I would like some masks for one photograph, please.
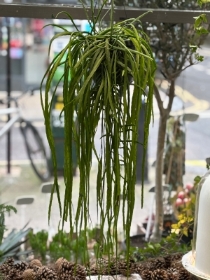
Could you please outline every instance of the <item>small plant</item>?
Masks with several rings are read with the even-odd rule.
[[[59,230],[58,233],[53,236],[52,240],[49,245],[49,254],[52,260],[56,261],[58,258],[62,257],[68,260],[71,260],[71,254],[72,256],[71,249],[71,242],[72,242],[68,233],[64,232]]]
[[[51,262],[55,261],[59,258],[62,257],[69,261],[75,260],[77,258],[78,262],[83,264],[86,263],[87,256],[91,252],[86,252],[85,247],[86,249],[86,237],[90,246],[88,250],[96,254],[98,249],[98,244],[96,240],[97,238],[97,229],[91,229],[93,230],[88,229],[87,232],[81,231],[79,235],[75,232],[72,236],[71,234],[60,230],[52,237],[52,240],[48,240],[48,232],[44,230],[34,233],[31,231],[29,232],[28,237],[29,243],[33,251],[35,258],[40,259],[44,264],[46,261],[46,256],[49,255]]]
[[[67,233],[60,230],[59,231],[52,239],[52,240],[49,245],[49,254],[53,261],[61,257],[63,257],[68,260],[73,260],[78,259],[76,260],[80,263],[85,264],[87,259],[88,259],[86,248],[86,235],[89,231],[90,235],[89,237],[88,235],[88,244],[92,239],[90,238],[94,236],[94,232],[90,231],[92,230],[87,230],[87,232],[83,231],[82,230],[78,236],[75,232],[73,236],[68,233]]]
[[[28,236],[29,242],[32,249],[36,258],[41,258],[44,263],[46,260],[46,255],[48,248],[47,244],[48,240],[48,232],[44,230],[42,230],[34,234],[31,230],[28,234]]]
[[[180,253],[184,254],[190,251],[192,247],[192,242],[194,222],[195,210],[196,199],[197,189],[200,182],[201,178],[200,176],[195,176],[193,184],[187,183],[184,188],[179,188],[175,196],[171,199],[174,204],[174,211],[177,221],[177,222],[172,224],[171,228],[171,232],[168,236],[161,239],[160,242],[151,242],[145,243],[144,248],[137,248],[131,247],[129,252],[132,257],[138,261],[144,261],[149,258],[153,258],[161,256],[166,256],[171,254]]]
[[[181,243],[180,240],[179,236],[175,233],[171,233],[170,235],[165,238],[163,238],[158,242],[149,242],[144,244],[146,245],[142,248],[135,247],[131,247],[129,253],[136,261],[145,261],[149,258],[164,257],[168,255],[171,255],[179,253],[186,254],[184,253],[188,252],[190,247],[186,244],[185,243]]]

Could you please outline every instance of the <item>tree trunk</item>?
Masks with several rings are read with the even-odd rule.
[[[171,110],[174,97],[175,87],[175,82],[173,79],[169,87],[169,92],[168,94],[169,100],[167,108],[163,108],[163,103],[160,97],[160,95],[159,91],[156,86],[155,89],[155,97],[156,97],[160,113],[158,133],[157,146],[156,158],[155,181],[155,210],[156,208],[155,215],[155,221],[151,238],[151,240],[156,241],[160,241],[162,235],[163,227],[164,212],[163,211],[163,186],[162,182],[163,172],[163,156],[165,145],[165,140],[167,121]]]
[[[155,174],[156,172],[155,185],[155,200],[156,204],[155,210],[156,208],[155,219],[154,227],[153,229],[152,240],[159,241],[162,235],[163,227],[163,217],[164,213],[163,212],[163,188],[162,184],[163,164],[163,156],[165,140],[166,128],[168,114],[164,114],[163,116],[160,116],[159,123],[158,135],[158,139],[156,157]]]

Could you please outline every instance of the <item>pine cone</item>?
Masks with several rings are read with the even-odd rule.
[[[155,258],[157,259],[153,259],[149,264],[149,269],[154,270],[161,269],[165,269],[166,267],[165,259],[163,258]]]
[[[171,263],[171,268],[172,268],[178,271],[178,270],[183,269],[183,266],[180,260],[177,260]]]
[[[167,272],[170,276],[170,274],[174,275],[175,276],[173,277],[178,276],[178,270],[176,268],[172,267],[171,267],[167,269]]]
[[[36,278],[38,280],[56,280],[58,279],[56,273],[50,269],[44,266],[40,267],[37,273]]]
[[[2,279],[6,280],[22,280],[22,277],[20,271],[17,271],[17,270],[13,268],[14,269],[11,269],[5,278]]]
[[[71,273],[74,279],[75,276],[76,279],[85,280],[86,280],[86,276],[87,276],[85,267],[81,266],[83,265],[77,264],[72,268],[72,272]]]
[[[181,260],[183,256],[183,253],[175,253],[177,254],[172,254],[171,256],[171,260],[172,262]]]
[[[162,269],[157,269],[153,271],[152,274],[152,280],[168,280],[168,275],[166,271]]]
[[[22,276],[23,280],[35,280],[36,279],[36,275],[33,269],[27,269],[23,272]]]
[[[56,271],[59,271],[60,265],[64,262],[69,262],[64,258],[62,257],[56,260],[58,261],[55,262],[55,266],[54,266]]]
[[[93,275],[98,275],[98,271],[96,266],[94,265],[93,265],[88,269],[87,274],[92,276]]]
[[[37,259],[34,259],[30,261],[29,266],[31,268],[33,268],[35,266],[41,267],[42,265],[41,261]]]
[[[83,265],[75,264],[71,262],[63,261],[65,262],[62,262],[59,268],[58,275],[60,279],[69,279],[73,280],[75,279],[86,280],[86,277],[87,275],[85,267],[81,266]]]
[[[60,279],[68,279],[67,276],[68,278],[71,274],[72,268],[74,267],[74,263],[66,261],[63,261],[59,266],[58,273],[58,277],[59,275]]]
[[[86,268],[87,274],[88,276],[92,275],[96,275],[97,274],[93,274],[91,273],[96,273],[96,268],[95,270],[96,265],[95,258],[91,257],[89,260],[89,262],[87,264]]]
[[[172,271],[173,270],[168,269],[167,272],[168,278],[166,279],[171,280],[178,280],[179,278],[177,273]]]
[[[127,277],[131,275],[134,271],[134,263],[132,261],[126,262],[128,261],[119,261],[118,268],[119,273]]]
[[[172,258],[171,255],[168,255],[164,257],[165,263],[165,267],[168,268],[170,267],[172,262]]]
[[[4,275],[7,275],[11,269],[11,266],[5,263],[4,262],[1,266],[0,264],[0,273]]]
[[[108,270],[108,261],[104,259],[98,259],[95,264],[92,264],[90,268],[91,272],[90,276],[91,275],[106,275]],[[92,274],[93,273],[95,274]]]
[[[55,268],[55,264],[49,263],[51,264],[49,264],[46,266],[57,274],[57,270]]]
[[[90,272],[89,274],[92,275],[106,275],[107,274],[107,270],[103,267],[104,268],[100,267],[94,266],[96,267],[91,267]]]
[[[146,269],[145,265],[138,263],[135,268],[134,273],[136,273],[140,275],[141,275],[144,270]]]
[[[178,279],[181,280],[188,280],[192,279],[191,275],[188,271],[183,268],[183,269],[179,271],[178,275]]]
[[[143,272],[142,270],[142,274],[140,275],[142,279],[143,280],[153,280],[152,275],[153,277],[153,272],[147,269],[146,268]]]
[[[103,273],[103,274],[110,275],[114,275],[119,274],[119,269],[120,263],[118,259],[114,258],[109,261],[107,260],[106,262],[106,260],[101,264],[100,269],[102,269]]]
[[[8,257],[4,263],[5,264],[6,264],[12,267],[14,264],[14,259],[11,257],[9,257],[9,259]]]
[[[104,266],[102,265],[106,266],[108,264],[108,260],[104,258],[101,258],[97,260],[97,265]]]
[[[17,270],[17,271],[21,271],[21,272],[27,269],[28,267],[28,263],[27,263],[23,261],[24,262],[15,263],[13,266],[13,268]]]

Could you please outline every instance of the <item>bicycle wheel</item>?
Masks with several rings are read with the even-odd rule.
[[[27,121],[22,121],[20,124],[21,131],[24,138],[25,143],[27,152],[29,158],[33,169],[37,176],[43,181],[47,181],[50,177],[49,165],[48,162],[44,145],[42,140],[37,129],[29,122]]]

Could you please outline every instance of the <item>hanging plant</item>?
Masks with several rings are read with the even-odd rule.
[[[117,242],[119,217],[122,212],[123,226],[126,235],[127,245],[129,247],[129,237],[135,198],[137,138],[139,115],[143,100],[146,101],[144,132],[145,130],[143,145],[146,155],[147,140],[152,109],[153,89],[153,77],[155,70],[155,64],[147,37],[141,28],[140,17],[135,19],[128,19],[118,23],[113,23],[113,2],[110,12],[110,26],[105,29],[101,27],[101,12],[106,2],[104,2],[97,16],[94,15],[94,9],[92,5],[92,17],[88,18],[91,28],[91,32],[79,31],[70,14],[64,13],[75,27],[76,31],[71,32],[61,25],[51,24],[62,30],[50,40],[49,51],[54,40],[62,36],[68,37],[68,43],[56,56],[50,64],[42,81],[41,89],[45,83],[45,91],[41,93],[41,100],[45,121],[47,138],[51,149],[54,171],[54,187],[50,201],[49,216],[54,190],[56,190],[63,222],[69,220],[71,233],[78,232],[82,229],[87,230],[90,216],[89,211],[90,176],[93,154],[97,159],[98,166],[97,181],[97,209],[101,227],[100,253],[108,247],[109,254],[113,254],[113,243]],[[58,183],[56,154],[50,119],[53,101],[57,90],[62,84],[62,89],[64,108],[62,112],[64,116],[64,132],[65,136],[64,151],[65,156],[64,169],[65,193],[63,206],[60,199]],[[75,142],[80,179],[79,196],[76,210],[73,214],[72,199],[73,183],[72,164],[73,146]],[[101,126],[101,149],[97,152],[94,140],[98,126]],[[56,86],[53,83],[54,76],[59,66],[63,66],[63,74]],[[131,82],[134,88],[131,92]]]

